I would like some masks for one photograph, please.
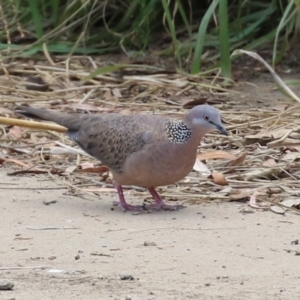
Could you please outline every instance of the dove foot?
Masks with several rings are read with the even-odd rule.
[[[117,190],[119,197],[119,203],[118,201],[114,201],[113,204],[115,206],[120,206],[120,207],[123,212],[130,211],[136,211],[134,212],[145,211],[146,209],[146,207],[144,206],[138,206],[131,205],[127,203],[126,202],[123,192],[123,189],[121,185],[115,184],[115,186]]]
[[[173,211],[178,210],[182,208],[184,208],[184,206],[180,205],[169,205],[165,203],[164,202],[153,187],[148,188],[148,189],[150,193],[153,197],[155,201],[155,204],[156,210],[168,210]]]

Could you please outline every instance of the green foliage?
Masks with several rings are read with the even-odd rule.
[[[195,74],[200,72],[201,61],[204,47],[207,42],[207,31],[208,25],[213,16],[214,13],[216,8],[219,3],[219,0],[213,1],[206,11],[201,21],[196,38],[195,48],[193,61],[192,66],[192,73]]]
[[[219,4],[218,18],[219,22],[219,32],[220,54],[220,64],[222,72],[222,74],[224,77],[226,81],[231,79],[231,74],[230,53],[229,35],[228,16],[228,1],[226,0],[222,0]]]
[[[295,0],[293,1],[289,1],[287,5],[282,4],[282,7],[286,7],[283,10],[283,14],[277,27],[274,45],[273,52],[273,58],[272,61],[274,66],[276,62],[281,60],[288,45],[289,36],[295,32],[299,36],[300,22],[300,0]],[[280,33],[283,33],[284,41],[279,46],[279,40],[281,36]],[[276,49],[281,48],[279,52]]]
[[[237,48],[243,48],[249,50],[254,50],[265,45],[273,44],[273,64],[281,60],[288,46],[291,38],[299,38],[300,14],[300,0],[271,0],[257,1],[229,0],[121,0],[67,0],[63,1],[55,0],[0,0],[0,14],[2,21],[2,29],[0,33],[0,48],[2,55],[11,56],[29,56],[42,51],[46,48],[49,53],[80,54],[98,54],[122,51],[128,55],[133,52],[142,54],[150,48],[156,50],[156,54],[173,56],[177,61],[179,68],[190,69],[191,73],[198,74],[207,65],[220,67],[224,78],[230,79],[231,75],[230,64],[230,53]]]

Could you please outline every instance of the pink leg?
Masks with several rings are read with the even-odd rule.
[[[114,183],[116,184],[114,184],[118,192],[119,198],[120,201],[116,203],[115,201],[113,204],[114,205],[118,205],[122,208],[121,209],[123,212],[128,211],[144,211],[147,209],[143,206],[136,206],[128,204],[126,202],[123,192],[122,186],[118,184]]]
[[[177,210],[184,207],[181,205],[169,205],[163,202],[163,201],[156,191],[154,187],[151,187],[147,189],[153,197],[155,201],[155,205],[157,210]]]

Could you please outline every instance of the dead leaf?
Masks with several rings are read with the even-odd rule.
[[[279,202],[283,205],[287,207],[292,207],[297,208],[298,205],[299,207],[300,203],[300,199],[297,197],[298,198],[294,197],[296,198],[292,198],[284,200],[281,202]]]
[[[22,137],[23,133],[23,132],[19,126],[14,126],[9,129],[9,134],[14,137],[18,139],[20,139]]]
[[[96,166],[96,168],[93,164],[87,163],[85,163],[81,165],[81,172],[94,173],[103,173],[109,171],[109,168],[108,167],[103,165],[101,166]],[[92,166],[87,166],[90,164]],[[86,164],[85,165],[85,166],[82,165]]]
[[[283,207],[275,205],[272,205],[270,208],[271,211],[275,213],[284,215],[287,210],[288,209],[283,208]]]
[[[239,157],[235,159],[234,159],[228,163],[228,166],[234,167],[232,166],[237,166],[241,165],[244,161],[247,155],[247,152],[246,152]]]
[[[288,104],[278,104],[273,106],[272,105],[272,110],[277,111],[284,111],[288,108]]]
[[[64,173],[66,174],[70,174],[74,172],[77,168],[76,164],[75,166],[70,166],[67,168],[66,169]]]
[[[94,164],[89,162],[85,162],[81,164],[80,163],[80,168],[83,170],[89,168],[94,168]]]
[[[222,189],[223,190],[218,191],[217,195],[218,194],[227,195],[232,191],[232,187],[229,185],[227,185],[227,186]]]
[[[119,88],[116,88],[112,89],[112,92],[114,96],[118,98],[122,98],[122,95]]]
[[[107,90],[106,90],[102,97],[106,100],[111,100],[113,97],[110,89],[109,89]]]
[[[211,175],[213,179],[214,182],[219,185],[223,186],[228,185],[228,183],[223,173],[219,172],[214,172],[216,173],[212,173],[212,175]]]
[[[201,160],[212,159],[228,159],[235,160],[236,158],[235,156],[229,153],[222,151],[211,151],[209,152],[201,153],[197,155],[197,159]]]
[[[267,160],[263,162],[262,166],[267,167],[276,167],[277,165],[276,161],[273,159],[267,159]]]
[[[211,171],[209,170],[207,166],[198,159],[197,158],[193,167],[193,171],[194,170],[204,176],[208,176],[211,175]]]
[[[284,200],[279,203],[281,205],[272,205],[270,208],[271,211],[278,214],[285,214],[286,211],[288,211],[288,208],[294,208],[299,209],[300,201],[300,199],[297,197],[291,197],[291,198]]]

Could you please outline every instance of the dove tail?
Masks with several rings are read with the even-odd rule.
[[[73,115],[61,113],[56,112],[48,110],[26,106],[22,106],[21,105],[20,110],[15,111],[19,114],[29,118],[38,119],[47,121],[51,121],[56,123],[67,128],[72,131],[76,131],[79,130],[80,124],[81,124],[79,115]]]

